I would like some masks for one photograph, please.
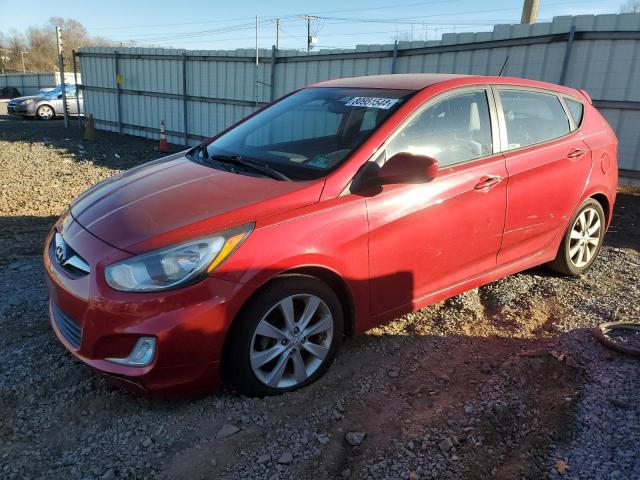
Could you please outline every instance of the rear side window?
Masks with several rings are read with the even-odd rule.
[[[514,149],[542,142],[563,136],[570,132],[569,120],[558,97],[552,94],[513,90],[501,90],[500,94],[506,125],[509,149]]]
[[[569,98],[565,98],[566,104],[573,118],[576,128],[578,128],[581,124],[584,112],[584,105],[580,102]]]

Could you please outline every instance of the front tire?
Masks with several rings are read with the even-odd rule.
[[[42,105],[38,108],[36,113],[39,119],[47,121],[52,119],[55,118],[55,112],[51,106],[47,105]]]
[[[572,219],[565,233],[556,257],[553,261],[547,264],[550,269],[564,275],[577,277],[589,269],[597,257],[602,246],[605,232],[606,218],[601,204],[593,198],[587,200],[581,205],[576,214]]]
[[[298,389],[315,381],[323,375],[332,363],[342,340],[343,326],[343,311],[339,299],[330,287],[315,277],[303,275],[285,275],[273,281],[248,303],[235,321],[231,330],[223,361],[226,375],[241,392],[249,396],[262,396],[278,394]]]

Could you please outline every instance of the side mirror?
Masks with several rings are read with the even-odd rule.
[[[63,97],[62,93],[61,93],[57,95],[58,100],[59,99],[63,98]]]
[[[436,178],[438,170],[438,161],[432,158],[424,155],[417,155],[406,152],[399,152],[391,157],[380,169],[377,173],[378,178],[382,184],[409,183],[426,183]]]

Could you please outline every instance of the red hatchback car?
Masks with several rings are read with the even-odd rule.
[[[331,364],[344,334],[354,335],[390,319],[530,267],[545,264],[561,274],[579,275],[594,263],[612,215],[617,183],[617,138],[585,92],[552,84],[513,78],[451,75],[410,74],[361,77],[328,81],[297,90],[253,114],[199,146],[115,175],[88,190],[73,202],[47,238],[44,258],[48,279],[51,324],[60,341],[80,360],[120,383],[146,391],[171,391],[218,386],[222,373],[247,395],[268,395],[296,389],[317,380]]]

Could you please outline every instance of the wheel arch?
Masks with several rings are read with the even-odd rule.
[[[55,116],[59,115],[55,107],[50,103],[46,101],[39,103],[35,108],[36,117],[38,111],[41,107],[46,106],[50,107],[54,113],[54,117]]]
[[[221,358],[221,369],[223,377],[227,376],[227,364],[229,353],[228,346],[232,343],[230,340],[235,328],[239,328],[238,319],[253,299],[257,297],[268,286],[275,281],[283,277],[290,275],[304,275],[313,277],[326,283],[337,295],[343,309],[344,319],[343,331],[346,336],[353,337],[356,331],[355,324],[355,305],[352,292],[344,279],[336,272],[326,267],[317,265],[308,265],[286,269],[275,274],[261,284],[243,303],[236,313],[225,333]]]
[[[285,269],[274,274],[260,284],[258,288],[246,299],[234,317],[230,327],[231,331],[236,320],[240,315],[246,306],[268,286],[275,281],[287,275],[307,275],[319,279],[328,285],[337,295],[343,309],[344,319],[344,331],[346,335],[351,336],[355,335],[355,305],[353,295],[350,288],[344,278],[332,269],[319,265],[305,265]]]
[[[338,297],[343,308],[344,320],[344,334],[351,337],[355,335],[355,307],[352,292],[344,279],[339,274],[332,270],[321,266],[307,266],[305,267],[299,267],[285,271],[272,279],[270,281],[282,276],[295,274],[311,276],[317,278],[327,284],[335,293]]]
[[[596,200],[601,206],[605,214],[606,224],[609,227],[612,215],[610,202],[608,197],[603,193],[595,193],[591,194],[589,198]]]

